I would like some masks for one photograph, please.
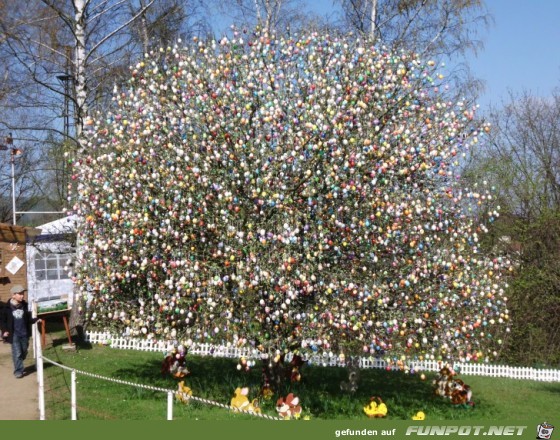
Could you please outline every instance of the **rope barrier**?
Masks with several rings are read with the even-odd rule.
[[[86,376],[102,380],[149,390],[168,393],[173,392],[178,398],[179,396],[187,400],[191,400],[218,407],[231,410],[238,413],[242,413],[270,420],[285,420],[281,418],[261,413],[243,410],[229,405],[199,397],[175,390],[136,383],[129,381],[122,380],[96,374],[75,369],[56,362],[44,356],[40,356],[43,360],[65,370]]]
[[[75,369],[58,363],[50,359],[43,356],[43,360],[48,362],[63,369],[70,371],[74,371],[79,374],[91,377],[125,385],[134,386],[140,388],[147,389],[155,391],[166,392],[173,391],[168,389],[159,387],[149,386],[151,385],[138,384],[133,382],[116,379],[92,373]]]

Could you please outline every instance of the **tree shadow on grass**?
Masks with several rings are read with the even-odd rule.
[[[176,390],[178,381],[182,380],[193,390],[193,395],[222,403],[229,403],[236,387],[249,387],[249,399],[259,398],[263,411],[269,414],[275,414],[276,400],[291,392],[300,398],[301,404],[307,414],[312,414],[313,418],[328,419],[362,419],[366,417],[363,410],[373,396],[381,397],[389,409],[389,418],[398,419],[410,419],[415,412],[423,410],[441,418],[460,419],[470,414],[464,410],[454,409],[448,400],[435,396],[431,380],[421,380],[419,374],[407,374],[401,371],[390,371],[370,369],[360,371],[359,388],[354,393],[343,392],[340,387],[341,382],[348,380],[348,370],[340,367],[305,366],[302,370],[302,379],[298,383],[287,380],[270,400],[265,400],[260,397],[261,378],[261,367],[257,365],[248,372],[236,370],[237,360],[231,359],[191,356],[186,359],[190,374],[179,380],[168,375],[162,376],[161,369],[163,359],[137,363],[116,370],[114,377],[147,385]],[[130,394],[138,397],[145,396],[145,392],[131,391]],[[164,392],[157,398],[165,398]]]
[[[286,381],[269,400],[263,399],[260,393],[262,382],[261,365],[257,365],[246,372],[237,370],[237,359],[232,359],[192,356],[187,356],[187,367],[191,374],[181,379],[161,374],[162,358],[139,361],[131,360],[126,367],[118,368],[111,377],[142,384],[176,391],[178,382],[183,380],[186,386],[190,387],[195,396],[228,405],[237,387],[249,387],[249,400],[257,398],[264,413],[276,415],[276,400],[291,392],[300,398],[300,403],[306,413],[317,419],[366,419],[363,407],[369,404],[371,397],[380,397],[386,404],[389,410],[387,418],[392,419],[408,420],[419,411],[423,411],[433,420],[451,420],[478,419],[490,416],[495,412],[492,402],[473,390],[476,405],[472,408],[452,405],[448,399],[435,395],[432,382],[435,376],[432,372],[425,375],[429,377],[422,381],[419,374],[409,374],[402,371],[390,371],[375,369],[361,369],[357,390],[351,393],[341,390],[341,382],[348,381],[348,370],[340,367],[325,367],[313,365],[305,365],[301,370],[302,379],[298,382]],[[147,398],[166,399],[165,393],[134,389],[125,391],[128,398]],[[550,391],[555,393],[558,388],[551,386]]]
[[[163,356],[160,361],[156,359],[119,369],[115,373],[115,377],[125,380],[136,380],[140,383],[173,389],[177,388],[177,383],[182,380],[191,387],[195,386],[210,398],[219,389],[218,396],[229,395],[231,386],[247,386],[248,379],[251,384],[258,384],[258,375],[254,371],[249,374],[240,373],[236,368],[236,361],[231,359],[193,357],[188,357],[187,366],[190,373],[183,378],[177,379],[168,374],[162,374],[161,370],[163,361]]]
[[[560,383],[539,383],[536,387],[540,392],[552,394],[560,394]]]
[[[341,382],[347,381],[348,375],[346,369],[338,367],[307,367],[306,375],[300,384],[295,384],[312,413],[325,418],[339,418],[343,416],[349,418],[364,418],[363,407],[368,405],[372,397],[379,397],[388,406],[390,418],[410,418],[410,414],[404,414],[405,408],[417,407],[421,410],[426,400],[431,400],[433,393],[432,384],[420,380],[418,375],[406,374],[400,371],[390,371],[370,369],[360,371],[360,377],[357,390],[351,393],[341,391]]]

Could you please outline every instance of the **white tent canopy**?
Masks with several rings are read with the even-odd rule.
[[[74,284],[72,280],[74,262],[76,255],[76,241],[75,236],[77,224],[79,220],[78,216],[73,215],[36,227],[42,232],[34,238],[33,242],[27,244],[28,286],[29,299],[37,301],[41,307],[48,307],[66,302],[70,307],[72,301]]]
[[[59,234],[63,233],[72,234],[76,232],[77,224],[80,218],[76,215],[72,215],[36,227],[36,229],[40,229],[41,233],[40,235]]]

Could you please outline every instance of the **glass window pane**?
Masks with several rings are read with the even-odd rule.
[[[35,276],[38,281],[44,281],[46,278],[46,271],[44,270],[36,270],[35,272]]]
[[[58,280],[58,270],[56,269],[48,269],[47,272],[47,279],[50,280]]]
[[[55,258],[53,258],[49,257],[46,262],[46,265],[47,269],[57,269],[58,267],[58,261],[55,255]]]
[[[36,270],[42,270],[46,268],[46,264],[45,260],[41,257],[37,257],[35,260],[35,266]]]

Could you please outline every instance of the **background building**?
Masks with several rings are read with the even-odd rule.
[[[27,243],[32,241],[40,231],[37,229],[0,223],[0,301],[4,303],[9,300],[11,296],[10,291],[11,287],[16,284],[23,285],[27,290],[27,260],[26,255]]]

